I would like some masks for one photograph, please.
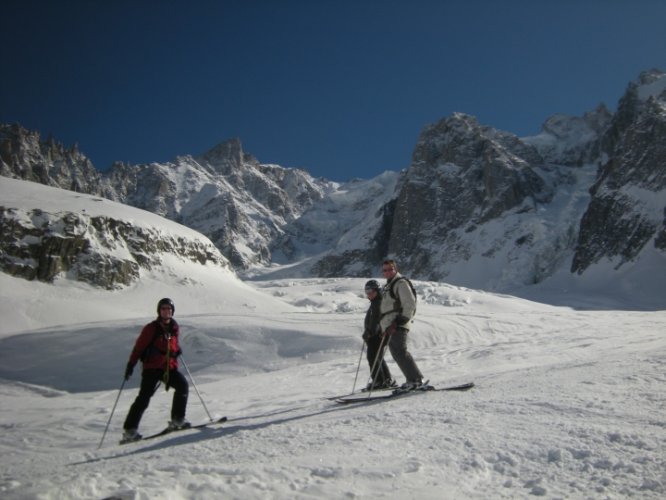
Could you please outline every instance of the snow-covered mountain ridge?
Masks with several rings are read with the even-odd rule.
[[[416,145],[410,167],[401,173],[391,199],[367,215],[361,229],[364,238],[348,241],[318,257],[306,270],[322,276],[359,275],[376,270],[379,257],[394,256],[410,276],[483,289],[531,295],[534,289],[557,291],[585,290],[589,294],[602,294],[610,287],[624,290],[628,297],[638,294],[655,298],[663,307],[666,290],[666,227],[663,220],[666,207],[666,166],[665,73],[656,70],[643,73],[637,82],[631,82],[614,115],[602,105],[580,118],[557,115],[546,121],[541,135],[523,138],[482,125],[473,117],[459,112],[424,129]],[[315,205],[305,214],[320,221],[327,220],[327,214]],[[607,276],[602,286],[599,275]]]
[[[165,258],[181,259],[202,265],[208,265],[222,269],[229,269],[229,262],[207,238],[195,231],[147,212],[102,198],[3,177],[0,181],[0,197],[2,201],[0,208],[0,265],[9,275],[51,283],[58,278],[66,278],[109,289],[128,286],[138,281],[142,272],[161,268]]]
[[[253,264],[268,264],[270,260],[270,245],[283,234],[283,226],[298,217],[314,202],[336,187],[336,183],[314,179],[302,170],[262,164],[243,151],[239,140],[233,139],[220,144],[199,157],[183,156],[164,164],[156,163],[136,165],[117,163],[106,173],[98,172],[76,146],[66,149],[51,138],[41,143],[38,133],[25,130],[19,125],[0,125],[0,174],[103,197],[149,211],[185,225],[206,235],[238,270]]]
[[[513,292],[533,285],[556,287],[584,285],[589,276],[608,271],[629,288],[644,289],[641,279],[648,278],[651,292],[666,264],[666,230],[663,222],[666,205],[666,119],[665,74],[652,69],[630,84],[613,115],[602,105],[580,118],[557,115],[547,119],[539,136],[522,138],[479,124],[475,118],[460,112],[424,128],[415,147],[410,167],[400,172],[388,171],[374,179],[339,184],[309,176],[305,171],[264,164],[243,151],[239,140],[226,141],[200,157],[183,156],[167,164],[131,165],[116,164],[107,174],[98,173],[76,147],[67,150],[50,139],[43,144],[36,135],[17,126],[3,126],[0,132],[0,174],[91,193],[155,212],[206,234],[239,272],[247,276],[272,273],[273,264],[292,264],[278,271],[296,276],[369,276],[377,270],[379,260],[387,256],[398,258],[404,272],[420,279],[445,281],[475,288]]]

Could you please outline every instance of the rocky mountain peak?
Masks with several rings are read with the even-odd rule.
[[[55,141],[53,137],[49,137],[46,141],[42,141],[40,132],[28,130],[18,124],[0,124],[0,175],[31,181],[75,191],[101,194],[103,187],[100,183],[101,174],[84,154],[80,152],[76,143],[68,148],[62,144]]]
[[[666,75],[664,72],[654,67],[653,69],[641,72],[635,85],[642,87],[644,92],[650,95],[660,94],[664,91],[665,87],[663,79]]]
[[[539,163],[541,158],[536,149],[528,144],[521,141],[513,134],[497,130],[491,127],[481,125],[475,117],[461,113],[454,113],[451,117],[445,118],[434,124],[425,127],[420,135],[412,156],[412,168],[422,164],[431,166],[435,165],[454,164],[460,167],[468,168],[485,161],[491,157],[503,157],[505,165],[515,162]]]
[[[246,162],[254,163],[257,161],[251,156],[244,153],[240,139],[236,138],[232,138],[217,145],[196,159],[200,163],[208,168],[213,172],[223,175],[228,175],[237,170]]]
[[[546,120],[542,127],[542,132],[550,134],[562,141],[569,143],[577,142],[580,143],[598,139],[600,133],[604,132],[612,119],[612,115],[607,108],[602,102],[595,110],[586,113],[581,117],[559,114],[554,115]]]
[[[641,74],[636,82],[630,83],[618,106],[618,110],[602,140],[604,151],[608,157],[591,189],[592,199],[581,221],[579,236],[571,270],[580,274],[593,264],[605,259],[613,263],[616,269],[636,259],[651,240],[655,249],[666,250],[666,133],[666,74],[656,69]]]

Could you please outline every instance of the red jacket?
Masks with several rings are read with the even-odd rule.
[[[177,357],[180,351],[179,342],[179,326],[175,320],[171,319],[170,323],[165,327],[158,319],[146,325],[145,325],[136,341],[135,345],[128,361],[133,367],[142,357],[143,369],[165,369],[167,360],[167,350],[169,353],[169,369],[174,370],[178,368],[178,361]]]

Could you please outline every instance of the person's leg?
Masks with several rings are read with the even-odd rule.
[[[367,346],[367,357],[371,371],[374,365],[374,370],[371,374],[371,380],[375,382],[374,387],[382,386],[385,382],[385,373],[383,368],[386,364],[383,358],[383,351],[384,344],[382,344],[381,337],[377,335],[368,339]],[[377,359],[377,355],[382,356],[382,359]]]
[[[407,335],[408,331],[402,328],[397,328],[390,338],[389,347],[392,355],[405,377],[407,382],[421,382],[423,377],[413,358],[407,349]]]
[[[161,379],[162,374],[162,370],[143,370],[139,393],[135,400],[131,406],[123,427],[125,429],[138,429],[142,416],[149,404],[150,400],[155,392],[157,386]]]
[[[185,416],[189,390],[189,385],[184,375],[177,370],[171,370],[169,376],[169,386],[174,388],[174,393],[171,412],[171,420],[178,422],[185,420]]]
[[[381,371],[379,375],[383,381],[382,385],[388,387],[394,385],[391,373],[385,359],[383,359],[380,367]]]

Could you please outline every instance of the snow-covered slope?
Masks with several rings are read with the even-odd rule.
[[[62,276],[51,284],[0,275],[0,397],[0,496],[6,500],[79,498],[166,499],[446,498],[663,498],[666,493],[666,430],[664,377],[666,311],[616,310],[612,296],[592,310],[582,301],[579,310],[426,281],[415,281],[419,297],[417,318],[409,339],[410,349],[425,375],[437,386],[473,380],[477,387],[468,392],[419,394],[380,403],[344,407],[324,398],[364,386],[369,372],[360,337],[367,300],[361,292],[366,278],[263,279],[244,284],[227,268],[164,255],[161,267],[142,271],[137,282],[121,289],[103,290]],[[126,413],[137,392],[139,374],[123,385],[124,366],[140,328],[154,317],[157,300],[165,296],[173,297],[182,331],[183,358],[192,381],[187,418],[196,423],[227,414],[228,423],[124,446],[117,445]],[[40,201],[45,211],[65,211],[132,220],[137,227],[154,227],[190,240],[204,237],[150,213],[32,184],[24,203]],[[162,429],[169,417],[171,394],[158,389],[140,425],[144,434]],[[392,374],[402,383],[400,371],[389,358]]]
[[[169,499],[228,498],[232,499],[381,498],[448,499],[471,498],[663,498],[666,493],[666,419],[663,412],[666,312],[578,311],[434,283],[416,282],[420,308],[409,346],[425,375],[437,385],[474,380],[478,387],[466,393],[430,393],[377,404],[343,407],[322,398],[351,391],[361,351],[361,324],[367,301],[360,295],[364,279],[275,280],[256,283],[257,291],[240,285],[232,278],[200,280],[208,295],[221,299],[200,304],[200,289],[179,279],[191,269],[175,267],[162,283],[126,292],[85,293],[44,285],[17,287],[15,283],[2,282],[2,303],[13,296],[13,310],[3,310],[3,318],[23,313],[34,303],[71,315],[71,322],[45,317],[35,318],[35,328],[1,338],[0,391],[3,403],[0,413],[0,496],[6,500],[78,498]],[[184,356],[207,410],[214,416],[227,415],[231,421],[219,427],[189,431],[134,445],[117,446],[125,414],[137,392],[137,376],[119,393],[125,361],[140,327],[152,318],[155,302],[163,295],[176,296],[176,317],[182,325]],[[158,389],[141,423],[142,432],[161,430],[168,418],[171,394]],[[129,303],[140,318],[78,323],[79,310],[99,310]],[[196,423],[209,419],[198,395],[191,389],[188,418]],[[357,388],[367,380],[368,364],[361,359]],[[111,422],[101,449],[97,449],[109,418]],[[393,374],[402,381],[395,363],[388,361]]]
[[[377,242],[383,236],[377,234],[377,228],[381,226],[386,207],[395,198],[395,190],[399,177],[398,173],[388,171],[372,179],[366,180],[357,179],[346,183],[335,184],[325,197],[312,204],[301,216],[284,227],[284,236],[274,244],[273,261],[278,265],[279,273],[289,272],[289,276],[336,275],[339,270],[341,275],[366,275],[372,273],[384,255],[376,250]],[[247,276],[264,275],[276,275],[276,269],[256,267],[243,275]],[[350,253],[349,259],[326,258],[331,252]]]
[[[227,261],[205,236],[189,228],[148,212],[101,198],[0,176],[0,214],[2,241],[0,245],[0,265],[7,272],[0,272],[0,284],[3,294],[0,310],[3,319],[2,334],[40,326],[101,321],[123,318],[143,317],[147,310],[154,310],[154,296],[147,303],[141,298],[151,290],[154,295],[167,295],[172,282],[187,285],[183,304],[191,313],[225,307],[244,309],[257,307],[257,301],[236,293],[247,288],[230,269]],[[44,268],[50,269],[52,285],[40,280],[28,281],[24,278]],[[118,286],[117,273],[112,264],[132,270],[131,278],[126,285]],[[117,296],[110,296],[100,289],[101,283],[108,282],[123,290]],[[216,295],[207,289],[208,283],[226,282],[225,293]],[[75,311],[58,306],[62,299],[80,305]],[[87,300],[95,297],[111,297],[106,300]],[[97,230],[101,220],[106,230]],[[106,275],[112,275],[115,279],[107,280]]]

